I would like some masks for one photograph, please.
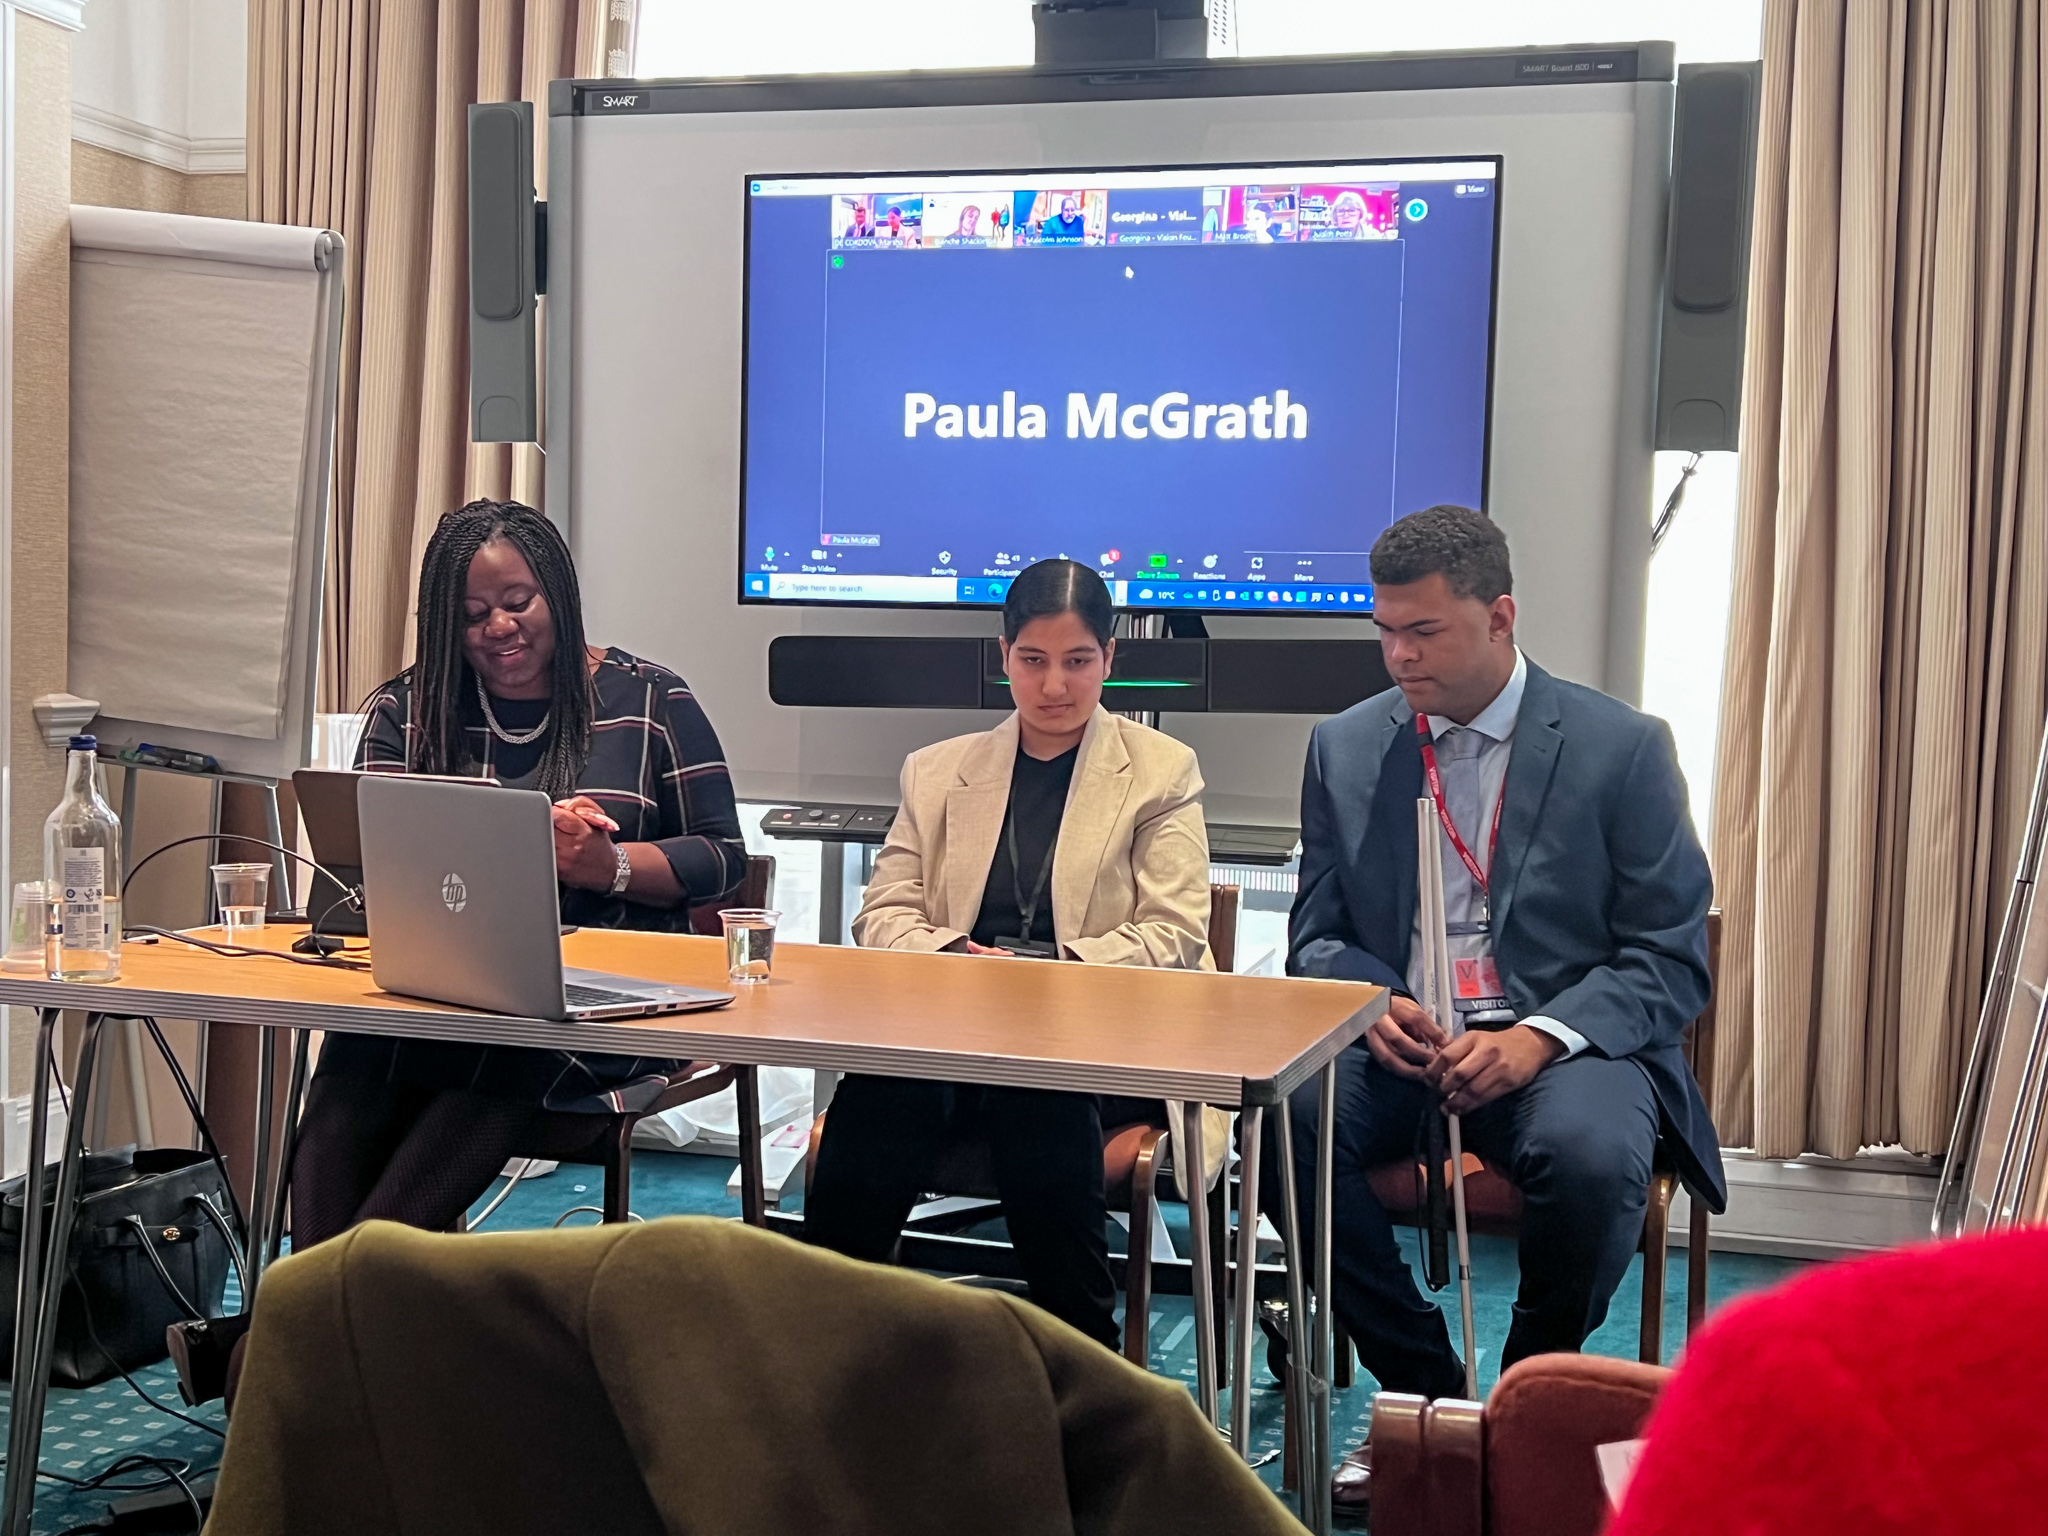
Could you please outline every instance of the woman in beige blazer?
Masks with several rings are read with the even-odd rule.
[[[1103,711],[1099,701],[1114,653],[1112,601],[1099,575],[1074,561],[1033,564],[1012,583],[1005,606],[1003,652],[1016,712],[994,730],[946,741],[912,754],[901,773],[902,803],[853,929],[861,946],[948,952],[1011,965],[1038,959],[1196,969],[1207,967],[1208,852],[1196,755],[1178,740]],[[1119,1340],[1105,1229],[1101,1126],[1139,1118],[1140,1107],[1085,1095],[854,1076],[835,1095],[805,1210],[810,1240],[858,1258],[885,1261],[942,1148],[964,1135],[987,1139],[1011,1237],[1035,1302],[1113,1349]]]

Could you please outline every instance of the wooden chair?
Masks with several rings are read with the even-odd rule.
[[[605,1224],[630,1220],[632,1133],[639,1119],[734,1088],[737,1096],[743,1218],[752,1226],[765,1226],[765,1194],[761,1158],[762,1132],[756,1071],[753,1066],[727,1066],[704,1062],[687,1062],[669,1076],[667,1086],[651,1105],[636,1112],[607,1115],[554,1113],[543,1117],[517,1156],[602,1168],[604,1176],[601,1216]],[[774,857],[750,855],[742,884],[729,898],[692,907],[690,919],[693,932],[715,936],[723,931],[717,912],[730,907],[766,907],[771,902],[775,871]]]
[[[1637,1438],[1672,1373],[1660,1367],[1590,1356],[1550,1354],[1523,1360],[1505,1372],[1485,1405],[1388,1393],[1376,1395],[1371,1420],[1373,1530],[1377,1536],[1598,1536],[1611,1519],[1595,1448]]]
[[[1149,1368],[1149,1310],[1152,1291],[1152,1221],[1170,1151],[1170,1131],[1163,1113],[1154,1118],[1104,1128],[1104,1181],[1108,1209],[1130,1216],[1126,1263],[1124,1355],[1135,1364]],[[930,1183],[933,1194],[992,1200],[998,1198],[991,1156],[986,1143],[966,1139],[943,1151]],[[1227,1175],[1221,1173],[1205,1193],[1209,1222],[1212,1289],[1218,1320],[1218,1356],[1225,1356]],[[1211,956],[1219,972],[1233,971],[1241,889],[1233,884],[1210,886],[1209,940]],[[821,1114],[813,1125],[805,1167],[807,1194],[824,1132],[825,1116]]]

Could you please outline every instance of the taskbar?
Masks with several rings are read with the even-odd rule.
[[[1371,613],[1373,592],[1372,585],[1305,582],[1158,581],[1116,578],[1107,581],[1115,607],[1134,609],[1232,611],[1315,611]],[[748,600],[855,604],[1001,606],[1014,577],[978,577],[803,574],[751,572],[744,577],[743,594]]]

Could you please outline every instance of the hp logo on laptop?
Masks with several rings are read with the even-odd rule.
[[[441,886],[441,896],[444,903],[452,913],[460,913],[467,905],[467,886],[459,874],[451,872],[444,876]]]

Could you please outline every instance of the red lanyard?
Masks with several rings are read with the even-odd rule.
[[[1489,906],[1488,879],[1497,844],[1505,785],[1496,800],[1491,823],[1486,867],[1482,869],[1460,834],[1448,810],[1443,793],[1433,741],[1425,715],[1417,713],[1415,719],[1427,782],[1439,820],[1455,851],[1467,869],[1482,897],[1482,910]]]

